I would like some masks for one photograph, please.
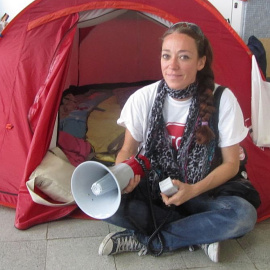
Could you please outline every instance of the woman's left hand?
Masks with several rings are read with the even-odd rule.
[[[179,180],[172,180],[173,184],[178,187],[178,191],[173,195],[170,197],[169,197],[162,193],[161,194],[163,202],[168,206],[173,205],[179,206],[180,205],[194,197],[194,190],[192,185],[180,182]]]

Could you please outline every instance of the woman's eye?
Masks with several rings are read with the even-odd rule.
[[[167,54],[162,54],[162,58],[166,60],[168,60],[169,59],[169,55]]]
[[[188,60],[190,57],[187,55],[181,55],[178,57],[182,60]]]

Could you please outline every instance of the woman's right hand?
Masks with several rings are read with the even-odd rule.
[[[122,194],[127,194],[133,191],[137,186],[140,182],[141,176],[139,175],[135,175],[134,178],[131,178],[128,185],[122,190]]]
[[[118,164],[126,160],[137,153],[139,144],[132,136],[128,129],[126,129],[125,133],[125,137],[123,145],[117,156],[115,164],[117,165]],[[122,194],[126,194],[132,192],[136,187],[139,183],[141,178],[140,175],[135,175],[134,178],[131,178],[127,186],[122,190]]]

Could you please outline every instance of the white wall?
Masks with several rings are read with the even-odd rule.
[[[224,17],[231,25],[237,33],[242,37],[243,20],[244,3],[240,0],[207,0],[210,2],[215,6]]]
[[[7,13],[9,16],[8,22],[9,22],[22,10],[32,2],[35,0],[1,0],[0,3],[0,18],[5,14],[3,13]]]

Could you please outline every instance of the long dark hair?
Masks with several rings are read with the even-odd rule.
[[[205,65],[203,69],[197,72],[196,78],[198,85],[198,89],[200,109],[200,115],[203,124],[197,129],[196,134],[197,142],[200,144],[206,144],[215,136],[213,132],[207,124],[215,110],[214,103],[213,91],[215,86],[214,79],[214,74],[212,69],[213,55],[212,48],[209,41],[200,28],[195,24],[187,22],[179,22],[170,27],[162,36],[162,41],[169,35],[176,32],[177,33],[185,34],[194,39],[197,49],[199,58],[206,57]]]

